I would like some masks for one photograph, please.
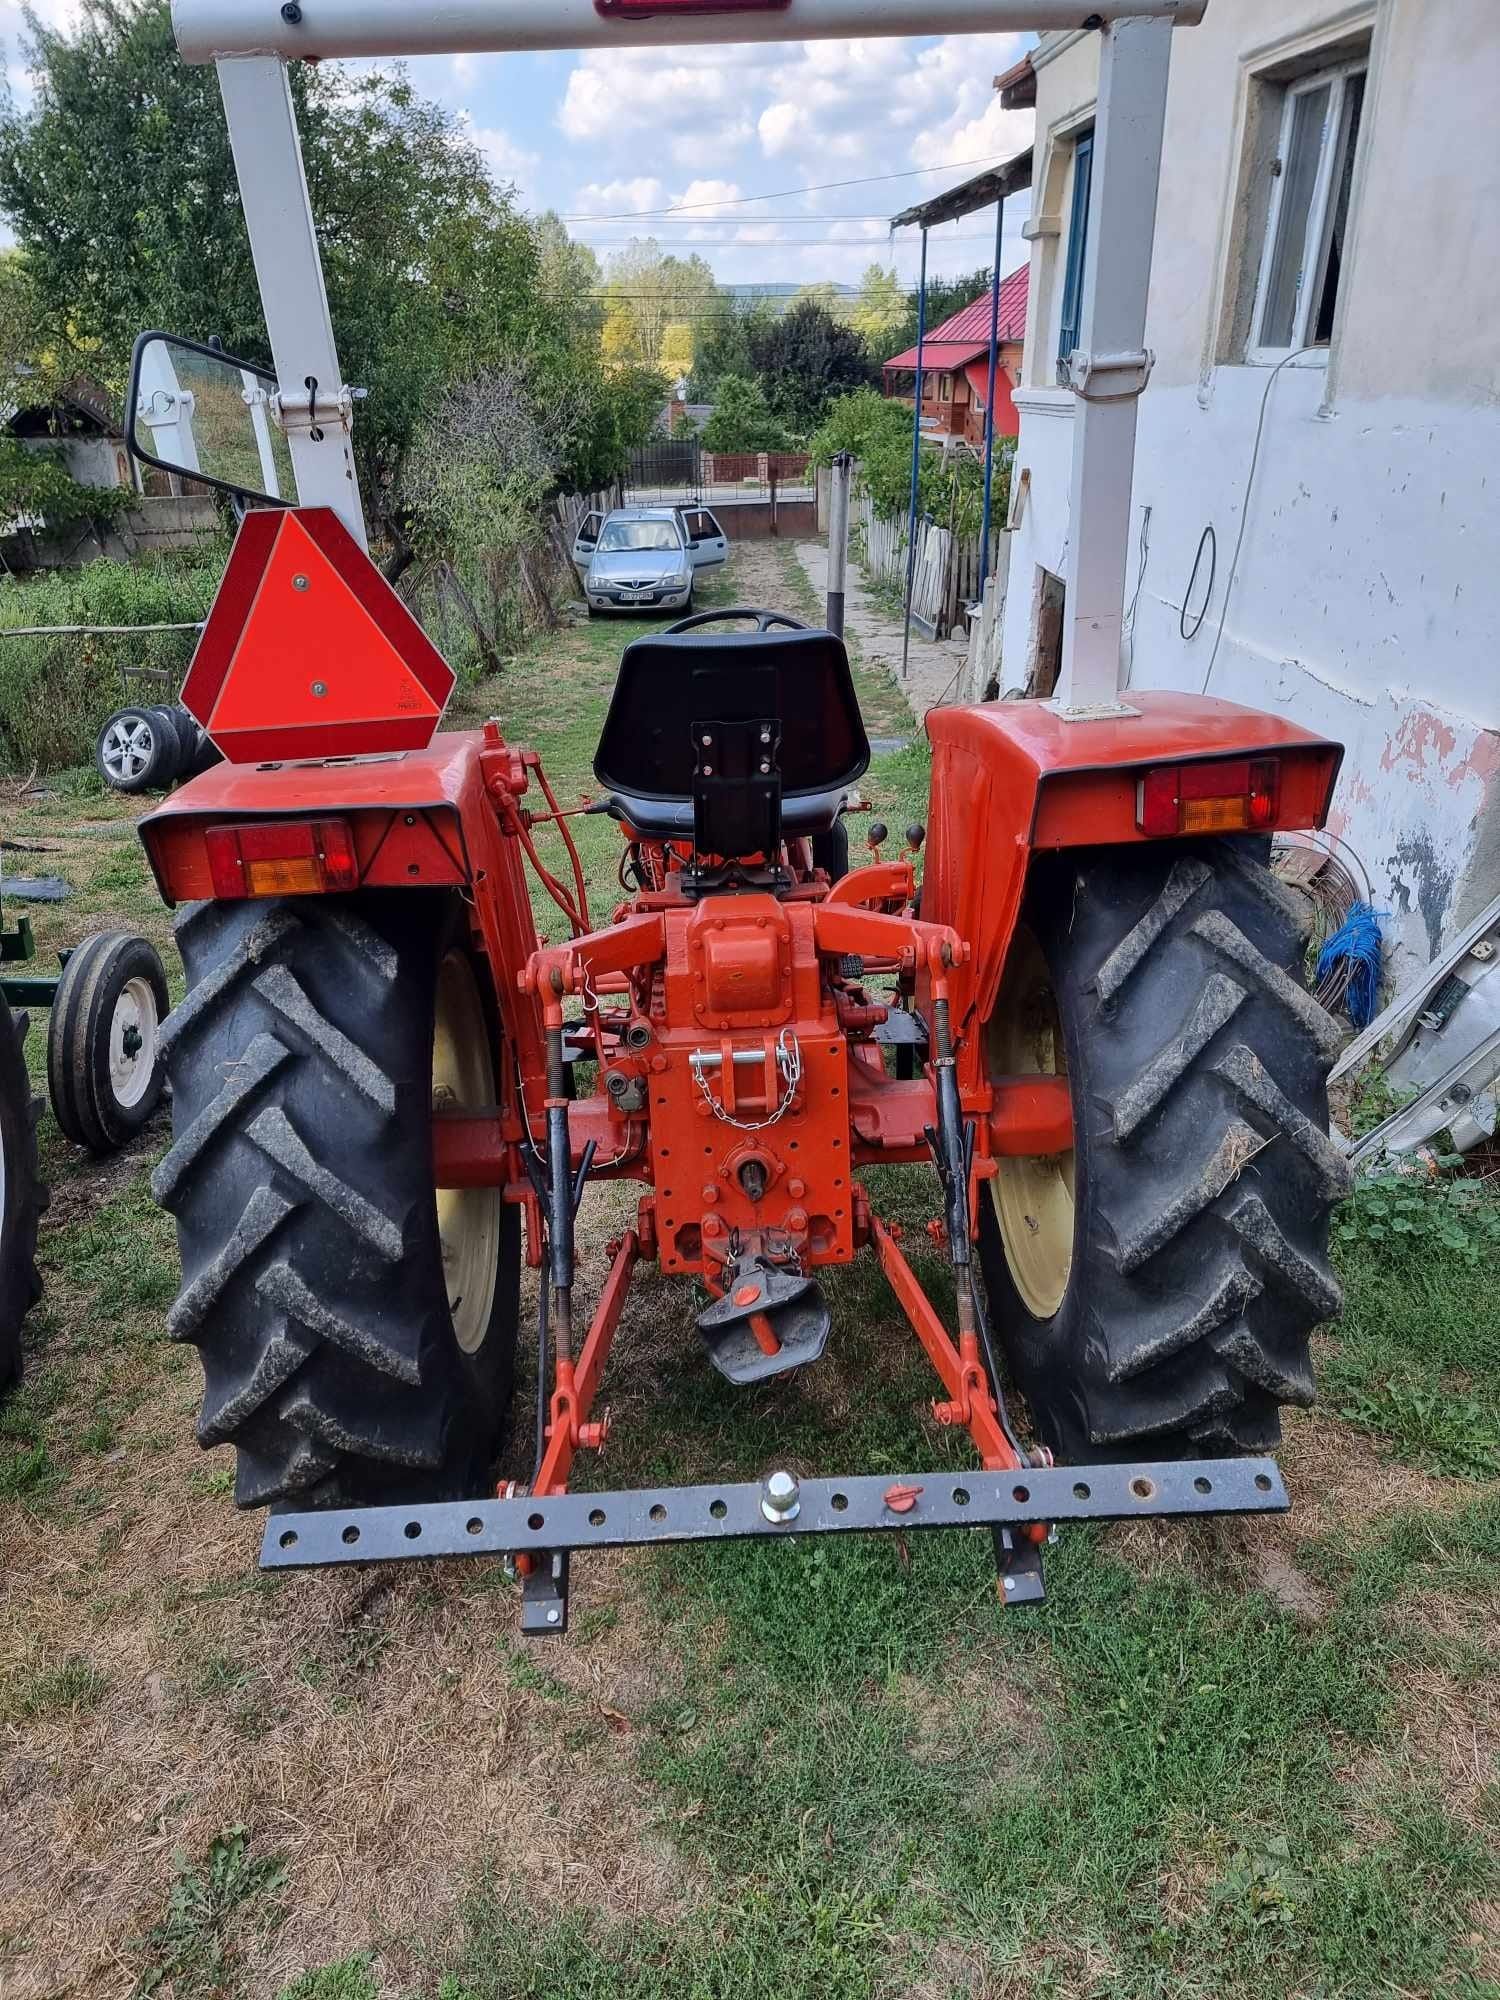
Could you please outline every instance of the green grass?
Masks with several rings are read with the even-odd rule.
[[[182,1854],[175,1857],[173,1882],[165,1914],[134,1947],[142,1968],[134,1992],[138,1996],[169,1992],[174,2000],[215,2000],[232,1991],[243,1991],[239,1976],[244,1945],[252,1935],[269,1927],[276,1917],[275,1903],[285,1882],[285,1869],[279,1857],[252,1858],[246,1829],[237,1825],[219,1833],[201,1862],[195,1864]]]
[[[57,1666],[30,1670],[0,1684],[0,1721],[16,1723],[64,1713],[77,1715],[96,1707],[110,1688],[108,1676],[87,1659],[74,1656]]]
[[[379,2000],[379,1991],[372,1975],[370,1954],[361,1953],[306,1973],[282,1989],[277,2000]]]
[[[1334,1221],[1334,1246],[1346,1293],[1345,1311],[1321,1374],[1324,1402],[1352,1424],[1388,1440],[1400,1456],[1426,1468],[1467,1477],[1500,1477],[1500,1292],[1493,1279],[1500,1256],[1500,1200],[1490,1185],[1457,1178],[1429,1181],[1384,1174],[1361,1182]]]
[[[611,1995],[707,2000],[760,1991],[786,1998],[987,1991],[986,1979],[1025,1969],[1028,1992],[1110,1997],[1437,1994],[1476,1997],[1468,1907],[1498,1886],[1494,1848],[1448,1816],[1440,1799],[1393,1773],[1350,1780],[1351,1762],[1377,1754],[1392,1720],[1390,1674],[1421,1642],[1387,1618],[1390,1590],[1411,1584],[1457,1594],[1500,1586],[1500,1512],[1490,1503],[1444,1522],[1406,1519],[1359,1551],[1328,1552],[1322,1571],[1338,1593],[1328,1624],[1308,1632],[1253,1592],[1201,1586],[1182,1572],[1142,1580],[1077,1532],[1054,1553],[1049,1608],[1038,1617],[999,1611],[984,1537],[913,1537],[909,1549],[850,1540],[677,1553],[656,1575],[682,1683],[649,1717],[638,1762],[659,1795],[658,1823],[682,1851],[686,1920],[610,1923],[578,1911],[541,1921],[498,1871],[481,1880],[461,1909],[458,1933],[434,1952],[444,2000]],[[952,1986],[927,1984],[934,1961],[952,1972]]]

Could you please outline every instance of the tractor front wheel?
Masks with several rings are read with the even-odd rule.
[[[1348,1167],[1327,1136],[1326,1076],[1341,1043],[1337,1027],[1304,988],[1304,928],[1293,900],[1249,842],[1186,846],[1082,851],[1037,869],[985,1043],[991,1075],[1066,1074],[1071,1086],[1075,1145],[1065,1156],[1001,1160],[980,1201],[980,1256],[999,1334],[1042,1439],[1065,1461],[1212,1455],[1265,1448],[1280,1438],[1279,1406],[1313,1401],[1309,1332],[1340,1309],[1340,1291],[1326,1259],[1328,1210],[1348,1184]]]
[[[520,1215],[497,1188],[436,1190],[432,1154],[432,1112],[494,1107],[505,1090],[493,993],[457,899],[401,891],[353,898],[195,904],[183,910],[175,926],[188,977],[187,996],[162,1029],[173,1090],[174,1142],[152,1180],[157,1199],[177,1216],[184,1282],[168,1330],[199,1348],[206,1382],[197,1436],[203,1445],[236,1445],[238,1503],[311,1507],[471,1496],[480,1491],[498,1450],[511,1394],[519,1305]]]
[[[24,1050],[28,1019],[24,1013],[13,1015],[4,997],[0,995],[0,1393],[21,1374],[21,1321],[41,1291],[35,1260],[38,1219],[47,1198],[38,1177],[36,1126],[42,1103],[31,1089]]]

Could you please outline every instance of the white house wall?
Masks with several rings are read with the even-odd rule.
[[[1377,8],[1288,0],[1214,0],[1203,26],[1176,35],[1147,338],[1158,359],[1141,411],[1129,587],[1136,591],[1143,510],[1149,506],[1148,552],[1125,663],[1133,685],[1201,690],[1218,640],[1208,692],[1286,714],[1348,746],[1331,825],[1367,864],[1391,946],[1426,960],[1441,939],[1500,888],[1500,147],[1494,143],[1493,105],[1500,100],[1500,9],[1490,0],[1388,0]],[[1219,359],[1224,289],[1232,256],[1247,77],[1270,55],[1366,23],[1375,29],[1353,227],[1327,365],[1248,366]],[[1072,398],[1053,383],[1060,237],[1043,234],[1033,244],[1034,339],[1029,339],[1017,468],[1030,471],[1013,552],[1003,657],[1006,686],[1026,682],[1037,569],[1066,574]],[[1038,145],[1076,123],[1092,94],[1096,41],[1061,37],[1038,60]],[[1200,627],[1184,640],[1180,623],[1195,552],[1206,524],[1217,533],[1217,577]],[[1229,576],[1263,398],[1265,425],[1232,591]],[[1066,192],[1041,155],[1035,197],[1039,217]]]

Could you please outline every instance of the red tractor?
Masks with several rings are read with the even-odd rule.
[[[1081,649],[1061,699],[934,711],[928,825],[846,870],[845,804],[870,755],[842,640],[775,612],[704,613],[626,648],[596,758],[597,802],[620,826],[622,900],[596,925],[568,820],[535,754],[501,732],[434,733],[452,677],[370,562],[346,502],[249,512],[183,696],[227,759],[174,794],[142,831],[187,966],[188,995],[165,1025],[175,1133],[154,1185],[179,1222],[185,1285],[169,1322],[205,1365],[200,1441],[237,1447],[239,1504],[269,1507],[267,1566],[502,1553],[523,1573],[526,1629],[564,1629],[570,1551],[599,1545],[843,1530],[990,1527],[1007,1597],[1038,1597],[1048,1525],[1065,1519],[1280,1509],[1279,1406],[1312,1401],[1308,1332],[1338,1309],[1325,1223],[1346,1171],[1328,1138],[1325,1082],[1340,1036],[1304,988],[1299,912],[1267,868],[1271,834],[1323,823],[1341,752],[1291,724],[1212,699],[1138,692],[1089,702]],[[574,1461],[606,1440],[601,1385],[633,1270],[643,1257],[699,1288],[702,1364],[747,1384],[809,1364],[837,1339],[818,1273],[877,1257],[938,1378],[937,1421],[968,1431],[974,1471],[799,1480],[782,1467],[747,1485],[573,1494]],[[145,336],[133,399],[140,452],[214,405],[212,370],[286,432],[304,500],[316,469],[347,464],[347,403],[310,385],[304,407],[245,363]],[[947,1325],[867,1194],[863,1170],[891,1163],[932,1170],[956,1303]],[[495,1493],[493,1472],[513,1395],[523,1259],[538,1272],[536,1457],[528,1480]],[[597,1298],[576,1296],[575,1223],[586,1185],[633,1180],[643,1191]],[[732,31],[838,32],[850,0],[745,1]],[[281,73],[256,13],[245,58],[220,64],[244,182],[249,72]],[[1109,25],[1116,89],[1137,54],[1165,88],[1166,21]],[[651,31],[728,35],[721,4],[659,1]],[[568,4],[557,35],[608,37],[635,15]],[[531,907],[536,882],[564,913],[568,942],[543,944]],[[259,494],[281,497],[262,413]],[[358,53],[334,24],[302,53]],[[1006,1379],[1026,1398],[1032,1442],[1006,1409]],[[561,877],[542,860],[541,827],[569,856]],[[357,49],[390,52],[394,15],[383,22]],[[195,0],[177,14],[191,56]]]

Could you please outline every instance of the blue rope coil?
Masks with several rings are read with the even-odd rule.
[[[1377,1012],[1383,949],[1377,913],[1369,903],[1355,901],[1341,926],[1327,939],[1319,954],[1316,970],[1320,988],[1330,979],[1340,988],[1348,1016],[1357,1030],[1367,1027]]]

